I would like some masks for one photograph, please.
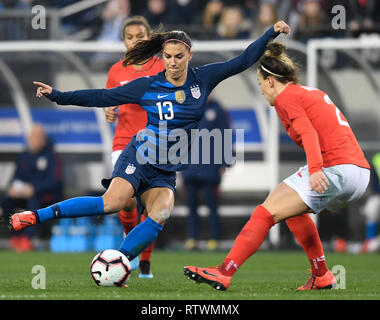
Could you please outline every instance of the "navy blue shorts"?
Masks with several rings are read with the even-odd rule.
[[[165,171],[157,168],[149,164],[150,163],[142,164],[138,163],[136,156],[136,149],[132,144],[128,144],[126,148],[122,152],[116,162],[111,179],[102,179],[102,184],[107,190],[113,178],[120,177],[130,182],[135,190],[134,195],[136,198],[138,207],[138,211],[141,215],[145,208],[141,201],[141,195],[149,189],[157,187],[166,187],[171,189],[175,195],[176,181],[176,171]]]

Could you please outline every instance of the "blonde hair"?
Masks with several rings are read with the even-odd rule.
[[[279,42],[271,42],[267,44],[267,49],[262,56],[259,61],[259,71],[262,75],[264,79],[269,76],[273,76],[279,81],[283,83],[293,82],[298,84],[299,78],[299,68],[298,64],[293,61],[286,53],[286,48],[284,44]]]

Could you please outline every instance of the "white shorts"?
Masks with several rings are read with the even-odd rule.
[[[321,169],[329,181],[328,189],[324,193],[319,194],[315,191],[311,190],[308,166],[301,167],[298,171],[284,180],[287,185],[296,191],[307,206],[312,209],[315,213],[319,213],[326,209],[331,212],[337,211],[346,206],[350,203],[360,198],[365,192],[370,180],[370,170],[350,164],[344,164]]]

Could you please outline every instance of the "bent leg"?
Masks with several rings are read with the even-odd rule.
[[[142,194],[141,199],[144,204],[146,208],[148,217],[160,224],[164,225],[167,220],[170,216],[174,203],[174,192],[170,188],[164,187],[159,187],[155,188],[151,188]]]
[[[141,198],[147,210],[148,216],[145,221],[136,226],[126,237],[120,246],[119,250],[126,255],[129,260],[131,260],[137,256],[154,242],[162,229],[164,224],[169,217],[174,203],[174,194],[172,190],[166,187],[164,188],[153,188],[146,191],[142,194]]]
[[[231,277],[245,261],[258,250],[265,239],[271,227],[280,221],[306,212],[309,209],[296,192],[284,183],[280,183],[271,193],[264,202],[263,204],[258,206],[253,212],[250,218],[237,237],[231,250],[224,261],[221,267],[221,271]]]
[[[276,223],[298,215],[303,214],[306,212],[311,212],[311,210],[303,201],[297,192],[282,181],[268,196],[263,203],[262,206],[266,208],[271,214],[275,222]]]

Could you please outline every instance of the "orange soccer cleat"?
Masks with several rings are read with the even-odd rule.
[[[194,281],[198,283],[206,283],[210,285],[217,290],[226,290],[229,286],[231,282],[232,278],[231,276],[224,276],[221,272],[217,267],[201,268],[194,266],[184,266],[184,273],[189,279]]]
[[[35,213],[31,211],[25,211],[20,213],[16,213],[11,216],[9,220],[9,229],[12,231],[19,231],[23,229],[32,225],[36,224],[37,221]]]
[[[336,280],[333,274],[329,269],[323,276],[318,276],[311,274],[311,275],[306,283],[298,288],[297,291],[309,290],[326,289],[330,289],[335,288],[336,284]],[[311,272],[310,268],[308,271]]]

